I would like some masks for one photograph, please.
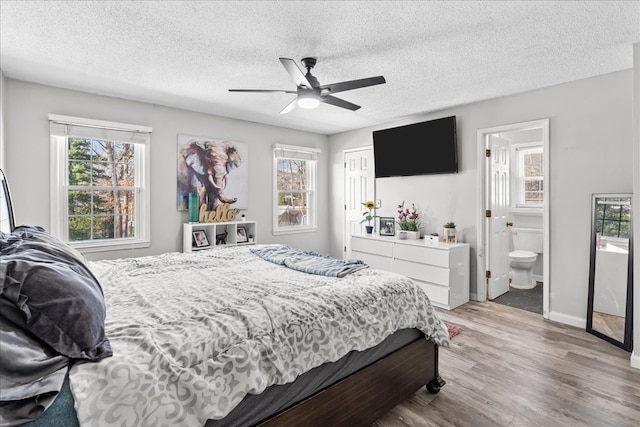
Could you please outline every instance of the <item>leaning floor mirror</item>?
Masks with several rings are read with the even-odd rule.
[[[589,285],[586,331],[628,351],[632,351],[633,289],[633,273],[631,205],[632,194],[592,194],[592,218]]]

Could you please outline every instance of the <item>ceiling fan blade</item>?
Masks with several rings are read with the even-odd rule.
[[[332,94],[345,91],[350,90],[386,83],[386,81],[383,76],[377,76],[373,77],[355,80],[341,82],[324,85],[321,85],[319,88],[322,94]]]
[[[328,95],[320,98],[321,101],[325,103],[355,111],[362,107],[360,106],[349,102],[339,98]]]
[[[280,111],[280,114],[285,114],[289,112],[295,108],[297,100],[297,98],[294,98],[284,109]]]
[[[229,89],[230,92],[243,92],[264,93],[290,93],[295,94],[298,92],[294,90],[274,90],[252,89]]]
[[[298,66],[295,61],[289,58],[279,58],[282,64],[296,85],[297,86],[306,86],[308,89],[313,87],[307,79],[302,71]]]

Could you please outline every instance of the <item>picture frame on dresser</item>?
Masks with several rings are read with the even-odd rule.
[[[236,241],[238,243],[243,243],[248,242],[248,236],[247,231],[245,226],[237,226]]]
[[[194,244],[194,246],[200,248],[209,246],[209,243],[207,235],[205,231],[203,230],[196,230],[192,232]]]
[[[393,217],[379,217],[379,234],[382,236],[395,236],[395,221]]]

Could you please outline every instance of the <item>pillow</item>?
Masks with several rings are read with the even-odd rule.
[[[20,226],[11,233],[0,235],[0,297],[12,303],[24,314],[29,331],[61,354],[70,358],[96,360],[112,355],[111,346],[104,329],[106,310],[102,289],[98,281],[86,266],[82,255],[65,243],[44,231],[41,227]]]

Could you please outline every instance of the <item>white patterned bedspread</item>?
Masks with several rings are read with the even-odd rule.
[[[115,354],[97,363],[76,364],[70,371],[70,381],[80,425],[86,426],[201,426],[208,419],[224,418],[248,393],[258,394],[271,385],[291,382],[299,375],[325,362],[337,360],[352,350],[363,350],[377,344],[396,330],[416,327],[441,346],[450,345],[447,330],[421,289],[404,276],[369,268],[338,278],[297,272],[261,259],[244,247],[219,248],[187,254],[171,253],[156,256],[87,263],[103,287],[107,305],[106,331]]]

